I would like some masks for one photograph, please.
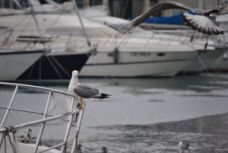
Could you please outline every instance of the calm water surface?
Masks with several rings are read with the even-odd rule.
[[[122,152],[143,152],[173,153],[178,151],[178,141],[186,141],[190,143],[190,148],[192,152],[201,153],[224,153],[228,152],[228,89],[228,74],[211,75],[204,74],[197,76],[178,76],[171,78],[155,78],[133,79],[88,79],[80,78],[78,81],[100,89],[104,92],[112,95],[110,99],[100,100],[96,100],[92,99],[86,100],[86,107],[79,138],[82,153],[93,152],[101,152],[101,148],[105,146],[109,152],[117,153]],[[26,83],[44,86],[67,91],[69,80],[64,81],[26,82]]]

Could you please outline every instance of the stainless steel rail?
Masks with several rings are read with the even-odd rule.
[[[71,150],[71,153],[75,153],[76,152],[77,142],[78,137],[82,119],[85,107],[85,102],[83,102],[83,108],[81,109],[77,109],[76,106],[77,106],[76,102],[77,98],[66,92],[49,88],[31,85],[21,84],[16,83],[0,82],[0,87],[2,86],[15,87],[14,91],[9,103],[8,107],[6,107],[0,106],[1,109],[5,109],[6,111],[1,123],[0,130],[0,150],[1,148],[6,146],[1,144],[5,142],[4,139],[6,139],[5,135],[9,133],[9,127],[4,127],[5,125],[4,124],[7,119],[7,117],[11,110],[14,111],[18,111],[28,113],[39,114],[43,115],[43,118],[29,122],[18,124],[10,127],[17,131],[23,128],[28,127],[35,125],[39,125],[40,123],[40,130],[36,139],[36,141],[33,153],[37,153],[46,152],[52,149],[59,147],[61,147],[61,153],[65,153],[67,148],[68,147],[70,147],[66,144],[71,140],[73,140],[73,144],[71,148],[68,148],[69,149]],[[44,112],[40,112],[22,109],[12,108],[12,105],[17,94],[19,89],[21,89],[22,88],[27,88],[39,90],[44,91],[48,93],[48,96]],[[67,126],[63,140],[64,141],[60,143],[52,146],[45,150],[40,151],[39,148],[40,142],[46,126],[46,123],[55,120],[59,119],[69,117]],[[49,106],[53,93],[56,93],[64,95],[72,98],[70,111],[69,109],[67,113],[66,113],[53,116],[47,114]],[[74,125],[75,131],[74,135],[70,137],[69,138],[69,134],[72,128],[72,125]],[[76,116],[77,121],[74,124],[73,121]]]

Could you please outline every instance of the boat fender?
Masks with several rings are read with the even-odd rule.
[[[119,51],[117,47],[116,46],[113,52],[113,55],[114,63],[117,64],[119,59]]]
[[[223,59],[226,60],[227,60],[227,53],[228,55],[227,51],[223,56]]]

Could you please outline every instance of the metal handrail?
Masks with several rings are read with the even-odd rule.
[[[13,130],[17,131],[23,128],[41,124],[40,131],[38,134],[34,148],[34,153],[40,152],[39,153],[48,151],[49,150],[62,146],[61,153],[65,152],[67,146],[67,142],[73,139],[75,139],[71,148],[72,152],[74,152],[76,148],[77,144],[77,140],[82,119],[85,107],[85,102],[83,103],[83,107],[82,109],[78,109],[75,107],[77,98],[68,93],[64,92],[65,91],[56,90],[49,88],[31,85],[20,84],[16,83],[0,82],[0,86],[15,86],[15,89],[13,95],[11,99],[8,107],[0,107],[0,108],[5,109],[7,110],[3,118],[0,128],[0,143],[1,141],[0,147],[5,138],[4,135],[8,133],[10,128],[13,128]],[[19,88],[28,88],[41,90],[49,92],[47,101],[45,109],[43,113],[40,113],[35,111],[25,110],[21,109],[11,108],[13,102]],[[65,118],[66,117],[70,117],[68,121],[68,122],[63,142],[53,146],[41,151],[38,151],[40,142],[45,128],[46,123],[54,120],[61,119]],[[52,116],[47,114],[51,97],[53,93],[57,93],[61,94],[66,95],[73,98],[72,99],[71,110],[66,113],[58,115]],[[38,114],[42,114],[44,118],[36,120],[8,127],[3,127],[5,121],[7,117],[10,110],[25,112]],[[76,125],[75,133],[72,137],[68,137],[71,130],[72,125]],[[74,123],[73,122],[73,118],[76,117],[78,122]]]
[[[29,85],[16,83],[1,82],[0,81],[0,85],[12,86],[16,86],[26,88],[31,88],[38,89],[46,91],[51,91],[57,93],[63,94],[71,97],[74,98],[78,99],[78,98],[72,95],[71,94],[64,91],[57,90],[45,87],[42,87],[33,85]]]
[[[42,123],[51,121],[62,118],[72,115],[74,115],[80,112],[81,111],[77,109],[71,112],[69,112],[64,114],[51,117],[47,118],[34,121],[33,121],[26,123],[19,124],[14,126],[14,127],[16,130],[20,130],[22,128],[28,127],[34,125],[36,125]],[[6,132],[7,130],[6,128],[2,127],[1,126],[0,133]]]
[[[138,33],[127,34],[120,36],[117,38],[115,38],[116,34],[115,33],[111,35],[104,40],[105,38],[95,39],[90,39],[90,40],[92,44],[96,44],[98,46],[106,46],[117,47],[115,46],[121,47],[125,46],[133,39],[139,38],[143,38],[146,40],[145,43],[142,43],[142,47],[144,47],[148,45],[149,44],[148,42],[152,39],[158,40],[158,42],[161,42],[163,39],[163,42],[167,42],[167,45],[171,45],[172,42],[178,42],[184,44],[191,44],[190,39],[188,39],[190,35],[192,35],[194,31],[190,30],[181,30],[183,31],[177,30],[155,30],[151,31],[147,31]],[[75,38],[69,41],[73,42],[77,41],[78,45],[76,46],[77,48],[86,47],[87,45],[85,40]],[[200,39],[204,38],[202,34],[196,33],[195,34],[195,38]],[[164,35],[159,35],[162,34]],[[167,37],[162,37],[165,36]]]

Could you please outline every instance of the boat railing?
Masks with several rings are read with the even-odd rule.
[[[44,152],[48,153],[64,153],[68,152],[75,153],[77,146],[77,141],[81,124],[84,111],[85,107],[85,102],[82,109],[77,109],[78,99],[70,94],[66,92],[49,88],[31,85],[22,84],[14,83],[0,82],[0,91],[7,91],[11,88],[12,96],[10,91],[11,98],[10,95],[8,106],[4,106],[5,100],[4,96],[0,94],[0,109],[5,110],[1,123],[0,128],[0,152],[2,151],[5,153],[13,152],[14,153],[20,153],[21,146],[21,142],[14,137],[23,138],[15,134],[22,129],[27,128],[31,129],[36,127],[38,131],[34,141],[28,142],[26,143],[32,144],[32,153],[40,153]],[[48,124],[53,123],[53,121],[58,121],[60,120],[66,123],[65,134],[63,134],[63,139],[60,143],[50,145],[46,147],[41,146],[42,142],[42,136],[47,132],[45,130]],[[34,92],[38,94],[38,97],[40,97],[39,93],[40,94],[47,96],[47,101],[43,104],[37,99],[36,105],[40,105],[44,106],[42,111],[38,111],[23,109],[16,107],[19,98],[16,100],[17,97],[26,96],[24,95],[34,94]],[[12,117],[10,113],[16,112],[32,114],[39,115],[39,119],[34,119],[34,120],[12,125],[13,124],[7,125],[10,121]],[[58,112],[57,110],[53,114],[53,110],[57,108],[56,104],[66,103],[66,101],[60,101],[63,99],[68,99],[67,103],[68,105],[66,110]],[[59,102],[53,97],[57,95]],[[59,151],[52,152],[54,149]],[[0,113],[4,113],[2,110]],[[62,105],[61,107],[57,109],[61,109]],[[71,142],[71,145],[68,143]],[[36,106],[32,106],[35,108]],[[7,142],[7,138],[9,139]],[[54,105],[51,104],[54,103]]]
[[[205,36],[200,33],[197,32],[193,33],[195,32],[191,30],[149,30],[138,33],[133,33],[133,37],[139,37],[151,39],[159,39],[161,41],[167,41],[167,39],[169,43],[174,42],[178,42],[176,41],[186,44],[190,43],[190,38],[194,33],[194,38],[198,40],[205,40],[206,38]]]
[[[136,32],[130,32],[125,34],[115,33],[107,35],[107,37],[103,38],[90,38],[90,42],[95,46],[102,47],[112,47],[110,48],[123,47],[132,46],[132,44],[137,44],[138,47],[151,47],[151,43],[153,42],[160,43],[164,45],[169,46],[175,43],[183,44],[191,46],[192,44],[199,44],[204,45],[207,39],[206,36],[198,32],[195,32],[191,30],[146,30],[148,31]],[[70,36],[68,37],[70,38],[66,38],[67,41],[65,46],[65,50],[68,51],[74,51],[76,52],[82,50],[87,47],[88,49],[88,43],[87,45],[86,39]],[[209,38],[208,36],[208,41],[213,41],[215,44],[216,37],[214,36],[210,36]],[[193,43],[190,40],[192,35],[194,35]],[[221,39],[220,44],[222,44],[223,40]],[[60,36],[59,39],[63,39]],[[138,37],[140,40],[137,40]]]
[[[205,42],[207,38],[203,35],[199,33],[195,32],[191,30],[153,30],[151,31],[146,31],[133,33],[121,35],[119,34],[114,34],[110,35],[106,38],[99,38],[95,39],[91,38],[90,40],[92,44],[96,44],[96,46],[106,47],[124,47],[128,46],[138,38],[143,38],[140,43],[136,44],[140,47],[149,47],[151,42],[152,41],[156,41],[155,42],[164,44],[168,46],[169,46],[176,42],[183,44],[191,45],[190,39],[194,32],[194,40]],[[68,48],[71,44],[71,48],[80,48],[85,47],[88,45],[87,44],[82,42],[86,42],[86,40],[80,39],[71,39],[72,43],[68,42]],[[208,40],[213,39],[213,36],[212,36],[208,38],[210,39]],[[77,45],[75,45],[75,40],[77,43]]]

